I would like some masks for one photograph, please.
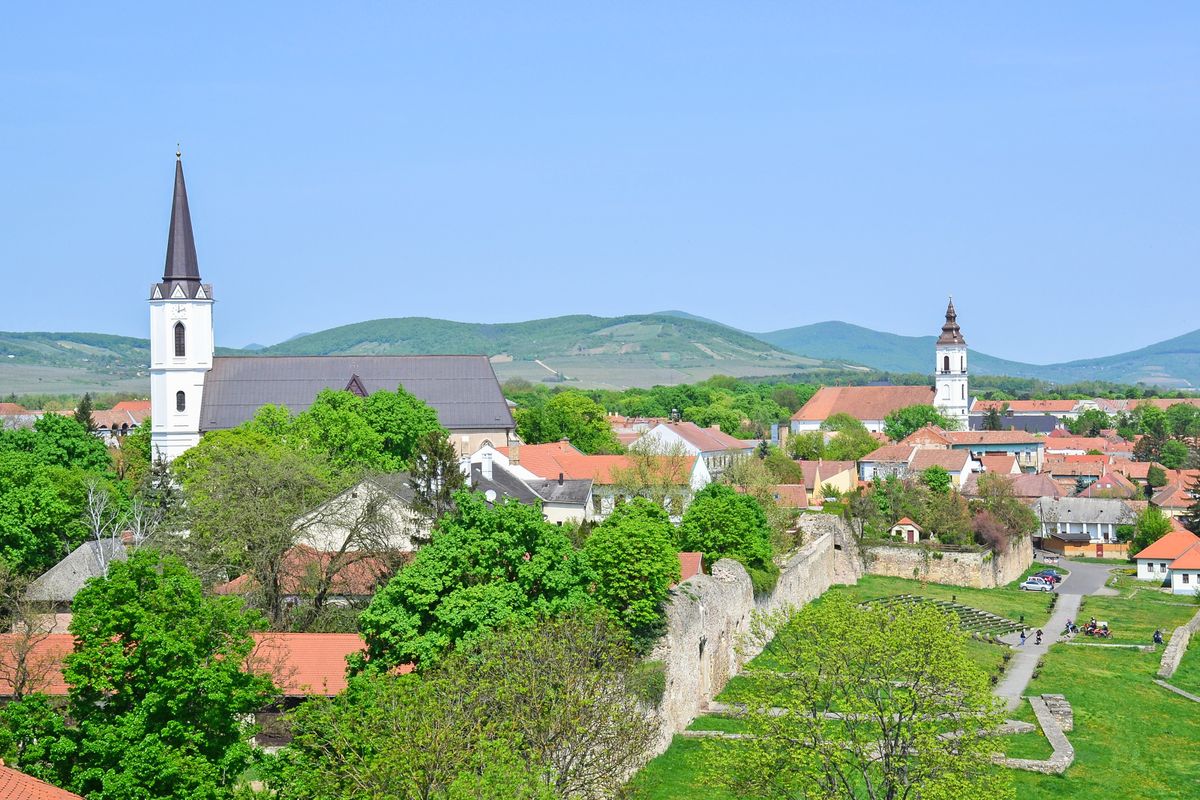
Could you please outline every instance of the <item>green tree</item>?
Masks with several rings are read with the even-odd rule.
[[[1200,437],[1200,408],[1190,403],[1177,403],[1169,406],[1166,410],[1166,414],[1169,427],[1173,436],[1178,439],[1194,439]]]
[[[635,498],[632,502],[619,505],[603,523],[592,531],[583,548],[583,556],[595,579],[594,595],[599,604],[629,631],[641,648],[645,650],[661,630],[669,587],[680,580],[680,567],[675,540],[675,532],[664,509],[644,498]]]
[[[1098,409],[1087,409],[1079,414],[1075,419],[1067,420],[1066,426],[1071,433],[1078,436],[1087,436],[1091,437],[1098,436],[1102,430],[1112,427],[1112,421],[1106,413]]]
[[[57,466],[97,473],[108,473],[112,466],[110,456],[103,442],[72,417],[48,413],[38,418],[31,430],[27,429],[0,431],[0,451],[22,451],[31,454],[39,463],[49,466]]]
[[[307,449],[325,454],[333,466],[339,469],[364,468],[387,471],[401,468],[393,454],[386,450],[384,437],[372,427],[366,416],[366,399],[350,392],[325,389],[318,394],[312,405],[293,420],[289,442],[296,449]]]
[[[857,460],[877,449],[880,443],[875,439],[861,422],[847,414],[841,413],[830,416],[822,425],[821,429],[835,434],[825,446],[823,457],[829,460]]]
[[[945,468],[937,465],[933,465],[924,470],[921,474],[921,481],[929,490],[939,493],[946,493],[950,491],[951,487],[951,476]]]
[[[73,418],[85,428],[88,433],[95,433],[97,427],[93,417],[94,404],[90,393],[85,392],[74,412]]]
[[[243,667],[254,644],[249,632],[256,616],[242,610],[239,599],[206,597],[198,580],[178,561],[141,549],[124,562],[112,562],[107,578],[92,580],[75,596],[71,626],[76,650],[65,658],[64,677],[70,688],[66,720],[55,742],[38,742],[39,772],[57,774],[60,784],[94,800],[125,798],[225,798],[250,761],[249,731],[243,716],[264,706],[274,694],[270,679]]]
[[[1163,443],[1159,451],[1159,462],[1165,467],[1169,469],[1179,469],[1183,468],[1189,456],[1189,449],[1186,444],[1178,440],[1172,439]]]
[[[82,517],[86,498],[85,481],[89,473],[67,467],[42,463],[30,452],[0,450],[0,558],[19,573],[36,575],[45,571],[87,538],[88,533]]]
[[[1168,479],[1164,469],[1157,464],[1152,463],[1147,470],[1147,484],[1152,488],[1159,488],[1168,484]]]
[[[542,407],[519,409],[516,414],[518,432],[523,441],[530,443],[552,442],[567,439],[578,449],[586,453],[620,453],[622,448],[611,428],[604,407],[582,392],[572,390],[558,393]]]
[[[1171,520],[1157,506],[1149,505],[1138,515],[1134,525],[1134,535],[1128,549],[1128,557],[1133,558],[1139,552],[1172,530]]]
[[[825,435],[820,431],[810,431],[792,435],[787,442],[789,455],[794,459],[801,460],[817,460],[822,458],[825,450]]]
[[[413,508],[431,520],[438,520],[452,509],[454,495],[465,487],[466,482],[458,463],[458,457],[445,432],[441,430],[430,430],[421,437],[411,455],[409,484],[413,491]]]
[[[804,478],[803,469],[777,447],[771,447],[765,457],[764,462],[772,478],[779,484],[804,484]]]
[[[990,764],[995,745],[991,735],[1003,720],[1002,707],[992,694],[985,673],[973,663],[956,617],[929,604],[860,606],[839,595],[829,595],[789,618],[779,614],[755,620],[755,639],[772,647],[769,666],[751,662],[743,701],[747,709],[741,720],[750,736],[732,747],[726,742],[705,743],[708,780],[740,797],[805,798],[847,797],[880,800],[909,797],[1008,800],[1015,797],[1010,774]]]
[[[990,407],[984,416],[983,425],[983,430],[994,431],[1002,430],[1003,424],[1003,417],[1007,412],[1009,407],[1006,402],[999,407],[995,406]]]
[[[1039,522],[1035,513],[1015,495],[1012,477],[995,473],[984,473],[978,477],[976,504],[980,509],[988,512],[1001,522],[1010,537],[1020,538],[1032,535],[1037,530]]]
[[[562,530],[544,521],[540,508],[505,501],[489,508],[480,495],[461,493],[455,497],[455,511],[441,521],[430,544],[418,550],[413,559],[373,599],[360,616],[360,628],[367,642],[367,659],[356,666],[380,671],[411,662],[425,668],[434,664],[453,645],[470,645],[494,628],[591,604],[587,590],[593,576]]]
[[[1190,492],[1194,500],[1183,516],[1181,521],[1185,526],[1189,530],[1200,535],[1200,478],[1197,478],[1190,487]]]
[[[364,404],[364,415],[369,425],[381,437],[382,449],[391,457],[389,467],[394,470],[403,469],[411,465],[413,456],[422,441],[431,434],[437,434],[446,440],[449,434],[439,423],[436,410],[399,385],[395,391],[377,391],[367,397]]]
[[[959,427],[957,421],[944,416],[933,405],[921,404],[916,404],[890,412],[884,419],[884,432],[893,442],[898,442],[923,427],[931,424],[944,430],[955,430]]]
[[[727,485],[713,483],[696,494],[683,517],[680,529],[680,545],[682,550],[702,552],[707,566],[722,558],[731,558],[741,563],[750,575],[756,594],[772,590],[778,578],[779,569],[772,559],[771,535],[766,516],[759,502],[751,496],[739,493]]]
[[[154,459],[151,448],[151,422],[148,416],[144,421],[122,439],[120,448],[121,468],[118,475],[133,489],[139,487],[149,474]]]

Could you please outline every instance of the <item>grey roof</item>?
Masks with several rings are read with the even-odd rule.
[[[1042,497],[1034,503],[1033,509],[1041,521],[1049,523],[1062,522],[1093,523],[1132,524],[1136,521],[1136,514],[1129,506],[1120,500],[1115,499],[1072,497],[1062,497],[1056,498]]]
[[[56,603],[72,601],[87,579],[104,575],[103,555],[105,563],[115,560],[125,560],[127,556],[123,544],[107,539],[100,542],[94,541],[87,542],[77,548],[49,570],[30,584],[25,596],[30,600]]]
[[[1034,434],[1048,434],[1061,425],[1060,421],[1052,415],[1036,415],[1022,416],[1006,415],[1001,417],[1001,430],[1019,430]],[[985,414],[972,414],[969,418],[969,430],[974,431],[980,431],[985,430]]]
[[[170,297],[177,287],[182,287],[185,298],[194,299],[201,285],[189,206],[181,161],[177,153],[174,187],[163,280],[158,286],[162,298]],[[206,295],[211,300],[211,292],[206,289]]]
[[[355,375],[368,394],[381,390],[395,391],[399,385],[436,409],[441,424],[451,431],[513,429],[513,419],[487,356],[478,355],[423,355],[419,356],[270,356],[216,357],[204,381],[200,420],[201,431],[233,428],[249,419],[265,404],[283,405],[296,414],[308,408],[322,389],[344,390]]]
[[[474,490],[484,492],[491,490],[496,492],[498,496],[503,496],[524,504],[531,504],[536,501],[578,505],[585,505],[591,492],[592,479],[564,479],[561,483],[557,480],[525,480],[517,476],[499,464],[493,464],[491,479],[484,478],[481,464],[471,464],[471,485]]]

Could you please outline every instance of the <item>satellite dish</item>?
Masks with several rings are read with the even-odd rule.
[[[489,489],[485,493],[485,499],[490,503],[495,503],[497,498],[497,494],[495,490]]]

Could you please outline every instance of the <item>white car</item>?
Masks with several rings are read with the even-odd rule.
[[[1043,580],[1035,578],[1029,578],[1018,587],[1023,590],[1030,591],[1053,592],[1054,588],[1053,585]]]

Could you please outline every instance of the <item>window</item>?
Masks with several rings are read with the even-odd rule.
[[[948,355],[943,357],[943,371],[948,373],[950,370],[950,359]]]
[[[961,371],[965,372],[965,355],[960,357],[960,367]]]
[[[602,499],[600,495],[594,494],[592,496],[593,510],[595,514],[599,515],[602,511]]]
[[[1182,573],[1182,584],[1190,584],[1190,574],[1185,572],[1186,573]]]
[[[186,410],[186,399],[184,391],[177,391],[175,399],[176,401],[176,408],[177,412],[182,412]]]
[[[176,357],[185,357],[185,328],[182,322],[177,322],[174,327],[174,348]]]
[[[1167,563],[1163,561],[1160,565],[1160,570],[1164,572],[1168,571],[1167,570]]]

